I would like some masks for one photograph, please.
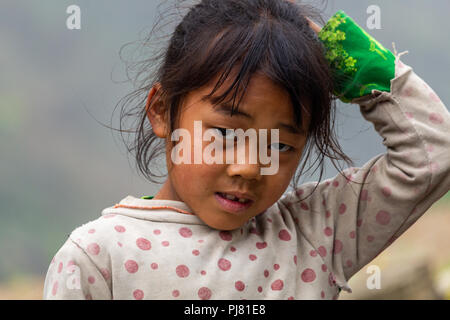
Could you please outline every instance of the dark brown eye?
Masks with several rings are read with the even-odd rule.
[[[270,145],[271,146],[275,146],[275,148],[282,152],[292,151],[290,150],[294,149],[290,146],[282,143],[275,143]]]

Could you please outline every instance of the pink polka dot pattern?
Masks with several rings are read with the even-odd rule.
[[[120,225],[116,225],[114,228],[117,232],[122,233],[123,233],[127,230],[126,229],[125,227]]]
[[[111,276],[110,271],[108,269],[104,268],[100,269],[100,271],[102,275],[105,280],[109,280]]]
[[[341,241],[337,239],[335,239],[334,244],[334,248],[333,253],[336,254],[340,253],[342,251],[343,247],[343,245]]]
[[[185,265],[178,265],[176,268],[176,273],[178,277],[183,278],[188,277],[190,273],[190,272],[189,268]]]
[[[283,240],[284,241],[290,241],[291,239],[291,237],[289,233],[286,229],[282,229],[279,233],[279,239]]]
[[[198,256],[200,254],[199,250],[196,250],[196,249],[192,251],[192,254],[196,256]]]
[[[135,273],[137,272],[139,267],[138,266],[137,262],[133,260],[127,260],[124,265],[126,270],[130,273]]]
[[[230,270],[231,266],[231,262],[229,260],[222,258],[218,260],[218,265],[219,269],[224,270],[222,271],[226,271]]]
[[[339,208],[339,214],[343,214],[345,213],[347,208],[345,204],[343,203],[342,203]]]
[[[328,227],[327,226],[324,230],[324,234],[327,236],[331,236],[333,233],[333,232],[332,228]]]
[[[152,269],[154,270],[158,269],[158,264],[156,263],[152,263],[151,266]]]
[[[138,289],[136,289],[133,293],[133,295],[134,299],[138,300],[142,300],[144,296],[144,292],[142,290]]]
[[[55,281],[52,288],[52,294],[54,297],[57,293],[58,289],[58,281]]]
[[[219,234],[220,238],[225,241],[230,241],[232,240],[232,236],[231,232],[227,231],[220,231]]]
[[[162,246],[166,247],[169,246],[170,242],[169,244],[169,241],[163,241],[161,242]]]
[[[58,265],[58,269],[57,272],[60,273],[61,273],[61,272],[63,268],[63,264],[61,261]]]
[[[96,243],[90,243],[87,248],[87,252],[92,255],[98,255],[100,251],[100,248],[98,244]]]
[[[309,210],[309,206],[304,202],[300,202],[302,203],[300,205],[301,209],[305,210]]]
[[[314,271],[310,268],[307,268],[301,273],[301,277],[302,281],[307,283],[310,282],[314,281],[316,279],[316,275]]]
[[[274,264],[273,269],[274,267],[275,272],[276,271],[280,268],[280,265],[278,264]]]
[[[212,294],[211,290],[209,288],[205,287],[201,287],[198,291],[198,297],[202,300],[209,300],[211,298]]]
[[[278,279],[273,282],[272,281],[271,288],[271,289],[275,291],[279,291],[283,289],[284,285],[284,282],[280,279]]]
[[[192,235],[192,231],[191,229],[186,227],[183,227],[179,229],[179,233],[182,237],[186,238],[190,238]]]
[[[144,238],[138,238],[136,241],[136,243],[137,247],[144,251],[149,250],[151,249],[151,245],[150,241]]]
[[[152,232],[156,235],[160,235],[161,233],[162,232],[158,229],[156,229]]]
[[[253,254],[250,254],[249,257],[250,260],[253,261],[257,259],[257,256]]]
[[[332,272],[331,274],[330,272],[328,279],[329,284],[332,288],[335,285],[336,281],[335,277]]]
[[[257,242],[256,244],[256,248],[259,249],[263,249],[267,247],[267,243],[265,242]]]
[[[435,113],[430,113],[429,118],[430,122],[432,122],[434,124],[439,125],[443,123],[444,121],[444,117],[443,119],[442,115]]]
[[[235,285],[236,290],[241,291],[243,291],[245,288],[245,284],[241,281],[237,281],[236,280]]]
[[[414,117],[414,115],[410,112],[405,112],[405,114],[409,119],[413,119]]]
[[[320,246],[317,250],[319,254],[321,257],[325,257],[327,252],[326,248],[324,246]]]
[[[361,192],[360,197],[361,201],[369,201],[370,199],[369,194],[367,189],[363,189]]]
[[[382,194],[386,197],[390,197],[392,193],[391,189],[388,187],[383,187],[381,191],[382,191]]]
[[[176,298],[177,296],[178,298],[180,294],[179,290],[173,290],[172,292],[172,296]]]
[[[90,284],[94,284],[95,282],[95,277],[91,276],[88,277],[88,281]]]
[[[390,220],[390,216],[392,215],[386,211],[382,210],[378,212],[376,216],[376,220],[379,224],[384,225],[385,225],[389,224]]]
[[[432,91],[432,92],[429,93],[429,98],[430,96],[431,100],[437,103],[441,103],[441,99],[439,97],[436,93]]]

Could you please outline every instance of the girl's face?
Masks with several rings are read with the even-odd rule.
[[[169,136],[165,134],[168,124],[150,108],[148,114],[154,133],[162,138],[166,138],[166,157],[168,168],[168,178],[154,199],[160,199],[182,201],[203,221],[212,228],[223,230],[231,230],[239,228],[250,219],[266,210],[282,196],[297,168],[306,142],[309,122],[305,114],[303,127],[295,132],[287,127],[295,128],[293,108],[288,93],[282,88],[276,85],[263,75],[255,74],[250,82],[245,95],[239,106],[239,113],[234,113],[232,117],[227,107],[217,106],[203,97],[212,91],[213,85],[190,92],[184,101],[178,123],[178,128],[186,129],[190,134],[192,163],[174,164],[172,161]],[[228,140],[230,132],[221,129],[255,129],[258,134],[260,129],[267,129],[267,145],[269,149],[279,151],[279,168],[275,175],[261,175],[261,167],[270,167],[270,164],[262,164],[258,155],[256,163],[249,161],[249,138],[245,139],[245,164],[237,163],[237,142],[234,149],[235,158],[230,165],[224,159],[223,164],[206,164],[202,157],[201,164],[194,164],[194,121],[201,121],[202,134],[208,129],[215,129],[216,136],[226,135]],[[220,194],[233,192],[245,194],[244,198],[251,198],[250,203],[243,207],[238,201],[224,199]],[[270,129],[279,129],[279,145],[271,145],[270,136]],[[213,96],[219,96],[228,87],[229,83],[225,83]],[[202,146],[202,150],[213,142],[200,140],[196,142]],[[230,209],[227,204],[241,209],[240,210]],[[225,156],[225,138],[223,138],[223,152]],[[156,92],[153,88],[149,98]]]

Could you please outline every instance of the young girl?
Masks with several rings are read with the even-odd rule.
[[[351,292],[348,280],[400,236],[450,188],[450,114],[433,90],[408,66],[369,35],[342,11],[338,11],[321,29],[307,18],[313,16],[308,7],[283,0],[204,0],[192,8],[175,30],[156,79],[141,89],[146,92],[147,103],[140,106],[142,117],[137,143],[137,158],[143,172],[153,176],[149,163],[157,153],[154,143],[163,142],[169,176],[157,195],[139,198],[128,196],[114,206],[104,209],[101,217],[74,230],[51,262],[45,282],[44,299],[336,299],[342,289]],[[388,151],[371,159],[361,168],[348,168],[333,178],[320,182],[306,183],[286,192],[302,157],[314,141],[322,157],[348,160],[332,137],[330,117],[334,97],[359,105],[364,118],[373,124]],[[274,175],[261,175],[262,163],[240,163],[173,163],[171,134],[182,127],[194,141],[194,121],[201,121],[201,129],[214,129],[216,142],[224,143],[235,138],[228,129],[279,129],[279,141],[270,145],[270,151],[279,152],[279,169]],[[236,105],[235,100],[239,92],[243,93]],[[144,123],[152,124],[149,132]]]

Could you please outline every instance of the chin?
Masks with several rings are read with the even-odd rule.
[[[214,229],[222,231],[230,231],[238,229],[244,225],[248,220],[242,221],[240,219],[236,219],[236,217],[233,217],[232,214],[226,213],[225,214],[229,216],[222,217],[224,218],[222,219],[214,219],[213,221],[209,220],[206,220],[202,219],[208,226]]]

